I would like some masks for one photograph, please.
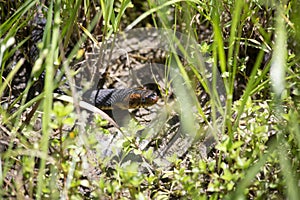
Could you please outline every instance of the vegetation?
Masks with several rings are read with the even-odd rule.
[[[84,198],[109,199],[299,199],[300,133],[300,85],[299,70],[300,14],[298,1],[270,1],[192,0],[152,1],[124,0],[120,1],[58,0],[47,3],[35,0],[19,1],[0,1],[0,65],[0,92],[1,96],[0,119],[0,198],[35,199],[80,199]],[[226,103],[224,109],[220,140],[213,148],[206,159],[200,158],[197,140],[183,157],[173,159],[173,166],[168,169],[158,168],[149,173],[141,173],[137,164],[133,163],[124,167],[118,163],[109,168],[110,158],[94,161],[94,167],[99,170],[99,179],[93,181],[84,174],[85,163],[89,146],[84,145],[97,143],[96,138],[85,136],[96,134],[112,134],[106,129],[107,121],[95,116],[96,128],[89,125],[78,112],[78,104],[75,97],[73,104],[54,99],[53,92],[64,84],[55,75],[59,69],[63,71],[69,82],[72,82],[73,71],[68,67],[84,60],[83,53],[87,53],[94,43],[104,41],[111,36],[138,27],[158,27],[181,32],[195,39],[199,44],[199,51],[209,55],[214,70],[219,69],[226,91]],[[131,136],[122,144],[125,152],[133,150],[151,162],[153,152],[145,151],[140,152]],[[197,70],[186,67],[177,59],[180,72],[187,75],[186,83],[198,81]],[[133,121],[124,132],[133,134],[144,128]],[[37,85],[42,78],[43,89],[39,95],[32,95],[32,87]],[[209,103],[213,109],[217,102],[212,98]],[[75,126],[79,122],[86,126]],[[213,117],[212,123],[218,120]],[[170,63],[167,57],[165,62]]]

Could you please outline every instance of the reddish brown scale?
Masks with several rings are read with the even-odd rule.
[[[150,107],[148,106],[151,106],[158,102],[158,95],[154,92],[150,90],[140,89],[139,90],[135,90],[137,91],[133,93],[129,96],[129,108]]]

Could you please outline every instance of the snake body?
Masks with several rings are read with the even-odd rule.
[[[114,108],[126,109],[130,109],[150,106],[154,104],[158,101],[158,96],[154,91],[137,87],[133,87],[135,88],[113,89],[107,89],[93,90],[89,95],[91,101],[94,102],[94,105],[99,108],[103,110],[110,110]]]

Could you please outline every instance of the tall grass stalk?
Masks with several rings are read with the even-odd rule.
[[[42,138],[40,142],[40,147],[43,152],[48,152],[49,142],[49,138],[51,134],[51,127],[49,126],[51,122],[51,114],[53,98],[52,94],[54,89],[53,85],[54,71],[54,63],[57,58],[57,54],[59,41],[59,37],[60,11],[61,1],[51,2],[48,12],[47,21],[47,25],[50,29],[52,22],[52,17],[54,18],[54,22],[53,26],[52,31],[48,31],[44,32],[44,38],[48,38],[43,45],[45,49],[48,53],[48,55],[45,61],[45,92],[43,102],[43,107],[42,128],[43,134]],[[36,195],[37,199],[42,199],[42,191],[45,186],[45,171],[46,166],[47,158],[41,159],[40,164],[39,171],[37,179],[38,180],[37,187],[37,191]]]
[[[270,78],[274,95],[275,112],[276,116],[280,122],[283,121],[284,109],[283,101],[287,98],[286,95],[286,81],[287,55],[287,31],[285,27],[285,22],[283,17],[285,14],[283,5],[279,5],[277,9],[276,21],[275,28],[275,42],[274,49],[270,71]],[[286,192],[288,199],[292,199],[294,200],[298,199],[300,195],[299,190],[298,179],[299,177],[293,169],[292,164],[293,160],[286,156],[288,152],[292,150],[291,147],[286,140],[284,136],[284,131],[281,127],[279,122],[278,128],[278,139],[280,143],[278,150],[279,161],[282,169],[282,173],[285,179],[287,186],[287,190]]]

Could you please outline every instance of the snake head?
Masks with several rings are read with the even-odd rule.
[[[129,101],[129,108],[133,108],[146,107],[150,106],[154,104],[158,101],[159,98],[155,91],[144,89],[136,89],[135,91],[130,94]]]

